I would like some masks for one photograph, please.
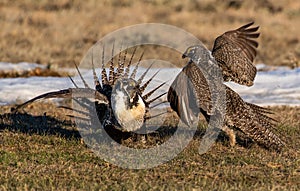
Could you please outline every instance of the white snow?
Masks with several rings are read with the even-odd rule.
[[[234,83],[225,83],[228,85],[242,96],[245,101],[265,106],[266,105],[281,105],[300,106],[300,68],[290,69],[283,67],[274,67],[274,69],[270,71],[259,71],[252,87],[241,86]],[[28,78],[10,78],[0,79],[0,105],[6,105],[16,103],[17,100],[21,101],[25,101],[41,94],[51,91],[55,91],[67,88],[74,87],[68,77],[30,77]],[[157,93],[167,92],[169,86],[181,69],[179,68],[153,68],[148,72],[146,79],[152,76],[156,71],[160,70],[155,78],[152,82],[152,87],[166,81],[168,85],[163,86],[165,87]],[[17,65],[14,64],[0,63],[0,70],[8,70],[8,68],[12,68],[15,70],[22,70],[34,67],[41,66],[37,64],[21,63]],[[84,77],[89,83],[92,88],[93,86],[93,78],[91,70],[83,70],[82,73]],[[83,86],[78,76],[74,79],[78,85]],[[146,69],[144,68],[140,68],[137,77]],[[264,65],[259,65],[259,68],[267,67]]]
[[[254,103],[260,105],[281,105],[300,106],[300,68],[296,68],[292,70],[284,67],[279,67],[272,71],[262,72],[258,72],[252,87],[247,87],[236,84],[231,82],[227,84],[233,89],[241,95],[243,99],[249,102]]]
[[[5,105],[9,104],[16,103],[17,100],[21,101],[25,101],[30,99],[41,94],[51,91],[54,91],[70,87],[72,87],[70,83],[69,79],[65,78],[55,77],[31,77],[27,78],[8,78],[0,79],[0,105]]]

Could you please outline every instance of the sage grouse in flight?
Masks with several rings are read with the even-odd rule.
[[[223,83],[222,80],[217,79],[212,69],[217,66],[221,74],[219,78],[223,77],[224,81],[233,81],[243,85],[252,86],[256,73],[256,69],[252,62],[255,57],[258,44],[255,40],[259,35],[257,32],[258,27],[249,27],[254,23],[252,22],[241,27],[235,30],[229,31],[218,37],[215,41],[212,53],[202,45],[189,46],[183,55],[183,58],[188,57],[189,61],[175,79],[170,88],[167,97],[171,107],[179,116],[184,123],[189,124],[194,120],[193,115],[198,119],[198,114],[202,113],[208,122],[216,112],[212,111],[213,105],[213,98],[221,92],[215,91],[224,88],[225,97],[225,110],[219,112],[224,112],[224,122],[221,129],[227,133],[229,137],[232,147],[235,143],[235,135],[232,129],[238,129],[260,145],[268,149],[280,150],[284,146],[284,142],[275,134],[272,131],[274,124],[274,120],[266,115],[272,113],[267,109],[244,101],[237,93]],[[210,86],[214,86],[212,90]],[[218,106],[215,107],[218,111]]]
[[[120,53],[115,57],[112,55],[110,62],[109,70],[105,70],[104,55],[104,49],[103,47],[102,55],[101,84],[95,72],[93,58],[91,62],[92,66],[95,89],[89,87],[87,83],[81,74],[77,66],[75,65],[81,79],[85,86],[84,88],[79,88],[72,78],[70,78],[75,87],[47,93],[38,96],[14,108],[14,112],[37,100],[52,98],[62,98],[85,99],[90,98],[95,101],[89,105],[94,105],[100,122],[103,128],[115,128],[124,132],[131,132],[140,129],[144,123],[144,121],[150,117],[148,114],[149,112],[150,104],[165,94],[165,93],[159,95],[151,99],[148,98],[164,85],[163,83],[146,93],[144,93],[145,90],[157,73],[156,73],[145,82],[144,79],[151,66],[136,80],[136,75],[138,68],[143,56],[143,52],[140,56],[132,72],[130,72],[130,68],[132,65],[136,49],[133,49],[132,55],[129,60],[126,57],[128,49]],[[117,59],[117,68],[114,63]]]

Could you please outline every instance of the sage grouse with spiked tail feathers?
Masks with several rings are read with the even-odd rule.
[[[249,23],[235,30],[227,32],[220,36],[215,41],[212,53],[202,45],[197,45],[189,47],[183,55],[183,58],[187,57],[190,59],[188,63],[177,76],[170,88],[168,94],[168,100],[172,109],[176,111],[179,116],[184,123],[191,124],[194,119],[194,115],[198,121],[198,114],[202,113],[208,122],[215,113],[212,109],[213,99],[219,92],[214,90],[224,89],[225,96],[225,111],[219,112],[225,112],[223,125],[221,129],[229,135],[230,143],[233,147],[235,143],[235,135],[232,129],[238,129],[260,145],[268,149],[281,150],[285,143],[272,131],[274,124],[274,120],[266,115],[272,113],[267,109],[244,101],[238,94],[222,82],[218,83],[218,79],[211,81],[207,81],[209,77],[215,75],[209,70],[218,65],[221,70],[221,77],[226,81],[233,81],[245,85],[252,85],[256,73],[256,69],[252,62],[256,54],[255,49],[259,44],[252,39],[258,37],[260,33],[255,33],[259,27],[248,28],[254,23]],[[215,87],[211,91],[209,84]]]
[[[92,66],[95,89],[90,88],[85,80],[82,76],[77,66],[75,65],[79,75],[85,87],[83,88],[79,88],[72,78],[70,78],[75,87],[47,93],[38,96],[18,106],[13,110],[16,112],[27,105],[37,100],[52,98],[74,98],[85,99],[90,98],[95,100],[94,103],[99,121],[104,128],[109,127],[113,127],[122,131],[127,132],[135,131],[141,128],[145,120],[149,117],[148,113],[150,104],[164,95],[165,93],[161,94],[149,101],[149,97],[165,84],[161,84],[145,94],[144,92],[157,73],[154,74],[151,78],[144,82],[144,79],[151,66],[141,75],[139,79],[135,79],[138,68],[143,56],[143,52],[140,56],[132,72],[130,74],[130,68],[133,62],[134,56],[137,48],[133,49],[132,56],[126,65],[127,48],[122,55],[121,51],[118,56],[117,67],[115,67],[114,60],[115,60],[113,54],[110,61],[109,71],[107,72],[105,68],[104,57],[104,49],[103,47],[102,55],[101,84],[96,74],[94,64],[92,58]],[[114,47],[112,51],[114,53]]]

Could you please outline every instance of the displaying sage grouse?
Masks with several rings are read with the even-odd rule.
[[[215,40],[214,46],[212,52],[202,45],[197,45],[189,47],[183,55],[183,58],[188,57],[190,60],[178,75],[170,87],[168,94],[168,100],[172,109],[176,111],[179,116],[184,123],[190,124],[193,119],[191,116],[197,116],[198,121],[198,114],[201,113],[205,116],[206,120],[209,121],[214,112],[212,110],[212,98],[220,92],[211,91],[206,75],[211,76],[215,75],[209,70],[215,66],[219,66],[221,70],[221,77],[226,81],[232,81],[248,86],[252,85],[256,73],[256,69],[252,62],[255,57],[258,44],[254,39],[260,35],[257,32],[258,27],[248,28],[254,23],[249,23],[235,30],[226,32]],[[267,116],[271,112],[267,109],[244,101],[237,93],[223,83],[218,83],[213,81],[209,83],[215,85],[215,90],[223,88],[226,93],[225,101],[226,107],[224,117],[224,123],[222,129],[229,135],[230,143],[233,147],[236,141],[233,129],[237,129],[241,131],[247,136],[265,148],[279,150],[284,146],[284,142],[276,135],[272,131],[275,121],[271,118]]]
[[[126,57],[129,49],[119,53],[116,57],[112,55],[108,72],[105,68],[104,57],[104,49],[103,47],[102,57],[101,84],[95,72],[95,69],[93,61],[91,62],[92,66],[95,89],[89,87],[87,83],[81,74],[77,66],[76,68],[81,79],[85,86],[84,88],[79,88],[72,78],[70,78],[75,87],[47,93],[38,96],[18,106],[14,110],[14,112],[37,100],[52,98],[73,98],[86,99],[90,98],[95,100],[93,103],[97,111],[97,116],[101,124],[105,128],[116,128],[125,132],[130,132],[138,130],[142,127],[144,122],[149,116],[148,114],[150,105],[153,102],[164,95],[165,93],[159,95],[149,100],[149,97],[156,91],[164,85],[164,82],[147,93],[143,93],[157,73],[156,73],[145,82],[144,79],[151,66],[136,80],[136,75],[138,68],[144,54],[142,53],[132,71],[130,73],[130,68],[133,62],[134,56],[136,52],[136,48],[133,49],[132,55],[129,60]],[[114,63],[117,59],[116,67]]]

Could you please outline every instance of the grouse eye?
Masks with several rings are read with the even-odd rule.
[[[190,52],[193,54],[195,53],[195,48],[192,48]]]
[[[193,55],[195,52],[195,48],[193,47],[189,47],[186,52],[186,56],[191,55]]]

